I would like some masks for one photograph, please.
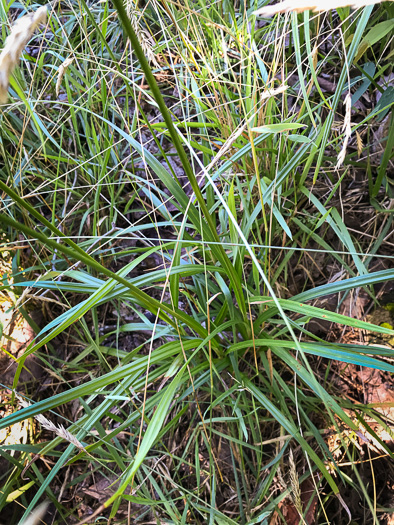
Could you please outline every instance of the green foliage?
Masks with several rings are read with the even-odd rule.
[[[83,451],[57,437],[49,441],[0,446],[11,470],[0,501],[0,510],[14,500],[21,500],[24,520],[44,496],[55,504],[62,522],[78,512],[57,499],[54,482],[66,467],[81,466],[79,477],[63,481],[69,489],[94,473],[115,486],[95,508],[95,517],[109,511],[114,518],[124,502],[133,507],[133,519],[148,517],[168,523],[265,523],[291,491],[273,480],[286,475],[287,448],[297,443],[306,454],[298,457],[307,478],[318,469],[322,479],[319,484],[331,498],[340,494],[339,484],[355,484],[336,461],[322,434],[328,427],[353,438],[373,431],[368,423],[359,426],[364,413],[385,425],[367,404],[350,405],[330,383],[332,368],[339,362],[393,372],[392,350],[377,345],[330,343],[309,330],[312,319],[394,336],[389,325],[378,326],[307,303],[337,293],[343,301],[349,292],[363,287],[374,301],[374,285],[394,279],[394,269],[370,269],[392,227],[392,181],[388,167],[393,157],[394,132],[392,110],[394,99],[384,80],[392,68],[380,51],[388,42],[392,19],[384,5],[322,18],[304,14],[261,21],[252,14],[263,2],[150,2],[133,5],[140,17],[131,24],[120,0],[87,5],[84,0],[54,7],[46,30],[32,38],[31,47],[10,86],[10,104],[1,107],[0,221],[13,255],[12,273],[3,277],[0,290],[27,317],[26,298],[41,305],[47,300],[51,317],[20,357],[12,389],[20,389],[20,373],[33,353],[60,384],[54,396],[41,395],[30,407],[17,410],[0,421],[0,430],[43,413],[59,419],[68,405],[80,407],[65,427],[83,443]],[[351,168],[362,170],[369,177],[368,198],[380,221],[379,232],[371,241],[356,236],[334,199]],[[368,133],[384,119],[390,119],[386,133],[380,138],[381,162],[376,166],[372,144],[364,142],[362,156],[348,147],[342,171],[333,170],[345,136],[337,125],[344,96],[351,89],[353,109],[366,93],[382,95],[374,107],[351,123],[352,132]],[[326,276],[316,284],[306,269],[303,282],[293,294],[294,268],[309,255],[340,271],[338,281]],[[50,458],[52,469],[43,471],[35,465],[22,476],[25,460],[33,453]],[[356,473],[364,504],[376,519],[376,503]],[[326,91],[324,73],[335,72],[335,90]],[[74,59],[61,78],[59,96],[56,89],[60,67],[70,57]],[[225,484],[233,494],[231,510],[223,502]],[[68,355],[58,353],[58,340],[69,340]],[[229,451],[225,462],[220,455],[223,442]],[[26,498],[25,490],[34,484],[34,496]],[[151,48],[160,66],[148,61]],[[344,446],[352,462],[352,444]],[[4,23],[10,14],[0,11]]]

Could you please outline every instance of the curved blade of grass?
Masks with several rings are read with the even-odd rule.
[[[310,33],[310,13],[308,9],[304,13],[304,35],[306,48],[309,67],[314,84],[319,93],[321,99],[327,107],[331,109],[330,105],[327,101],[320,87],[317,76],[312,56],[311,42]]]
[[[243,382],[248,391],[261,403],[286,430],[290,434],[293,436],[303,449],[317,466],[322,474],[325,478],[335,494],[339,494],[339,490],[336,484],[323,462],[318,456],[305,439],[301,436],[299,431],[293,422],[283,416],[279,409],[264,395],[258,387],[251,382],[245,375],[243,378]]]
[[[124,480],[118,490],[105,502],[104,507],[107,507],[123,494],[132,481],[136,473],[155,441],[160,431],[168,412],[176,391],[182,380],[186,367],[185,363],[166,389],[162,396],[155,412],[146,430],[140,446],[132,464],[126,471],[123,476]]]
[[[312,306],[290,300],[278,299],[279,302],[284,310],[289,310],[303,315],[321,319],[334,323],[338,323],[344,325],[390,335],[394,335],[394,330],[356,319],[340,314]],[[274,301],[269,296],[252,296],[250,299],[250,303],[262,304],[266,304],[269,306]]]
[[[301,379],[305,383],[315,392],[319,398],[321,395],[321,387],[317,389],[317,381],[314,375],[309,374],[305,368],[288,352],[282,348],[273,348],[273,352],[289,366]],[[326,404],[332,409],[335,414],[353,430],[357,433],[358,428],[331,395],[330,395],[323,389]]]
[[[146,369],[148,362],[148,356],[142,356],[129,365],[118,367],[112,371],[100,377],[61,393],[22,409],[0,420],[0,430],[25,419],[52,409],[81,397],[91,394],[110,384],[117,382],[131,374],[139,372],[141,373]],[[201,338],[179,342],[173,342],[163,345],[160,349],[156,349],[150,359],[151,365],[155,364],[159,364],[166,359],[172,359],[181,353],[183,347],[185,351],[198,347],[202,342]]]
[[[23,102],[30,115],[33,122],[36,130],[40,138],[43,149],[44,157],[46,154],[45,143],[42,131],[44,131],[46,137],[57,145],[57,144],[53,138],[49,133],[43,124],[41,120],[34,109],[30,103],[26,98],[23,91],[19,86],[15,79],[11,75],[10,80],[10,86],[12,87]]]
[[[348,250],[360,275],[366,274],[367,270],[364,264],[358,255],[355,247],[347,229],[342,220],[337,210],[334,208],[327,210],[311,191],[304,187],[300,189],[308,199],[310,199],[315,206],[331,227],[336,234],[338,238]]]
[[[67,291],[73,291],[77,293],[87,293],[94,292],[103,285],[103,281],[96,279],[96,283],[91,282],[75,283],[64,281],[50,281],[46,279],[45,280],[27,281],[15,283],[13,286],[20,287],[26,287],[48,289]],[[211,265],[185,264],[171,268],[171,275],[177,276],[188,277],[207,272],[226,274],[225,269]],[[129,279],[129,283],[139,287],[151,285],[166,280],[168,270],[155,270],[148,274],[135,277]],[[112,294],[109,290],[106,298],[111,299],[123,295],[128,292],[128,288],[115,283]],[[69,276],[78,280],[78,272],[63,272],[50,272],[55,277],[61,275],[63,278]],[[143,258],[149,256],[150,251],[145,253]],[[0,291],[10,287],[2,286]],[[155,251],[160,250],[160,245]],[[101,304],[101,300],[96,304]],[[119,271],[116,275],[120,275]]]
[[[301,347],[302,351],[306,353],[330,359],[349,363],[394,373],[394,366],[384,361],[381,361],[361,354],[362,350],[368,354],[368,346],[360,346],[360,353],[346,349],[343,345],[325,345],[316,343],[300,342],[297,346],[291,341],[272,339],[254,339],[233,344],[228,348],[227,353],[239,351],[238,350],[256,347],[278,348],[285,348],[297,350]]]
[[[292,35],[294,40],[294,47],[296,59],[297,67],[299,82],[303,97],[303,102],[306,106],[309,117],[313,126],[316,127],[307,92],[305,85],[305,81],[303,72],[302,67],[302,62],[300,44],[300,40],[298,20],[296,11],[291,14]]]
[[[18,378],[26,358],[40,348],[46,344],[83,316],[92,308],[102,302],[110,292],[116,286],[116,280],[110,279],[104,283],[86,300],[64,313],[59,324],[59,317],[53,322],[46,326],[45,329],[40,332],[37,337],[39,337],[45,332],[51,330],[49,334],[41,339],[39,342],[33,342],[29,344],[22,356],[18,359],[19,363],[17,372],[16,373],[16,378]],[[118,275],[123,278],[135,267],[137,261],[133,261],[119,271]],[[52,329],[54,325],[56,328]],[[14,383],[14,389],[16,386]]]
[[[352,289],[371,285],[392,280],[394,280],[394,269],[390,269],[371,273],[331,283],[326,284],[301,293],[293,297],[293,301],[307,301],[326,295],[343,292]]]
[[[63,453],[51,470],[49,474],[39,488],[30,504],[23,515],[22,520],[28,514],[38,501],[42,494],[49,489],[50,484],[60,470],[69,459],[74,448],[74,445],[70,445]],[[106,399],[93,411],[89,417],[83,417],[87,420],[75,426],[80,428],[76,437],[81,441],[99,421],[103,417],[107,411],[111,409],[115,402]],[[136,389],[143,386],[145,377],[140,377],[139,386],[135,380],[139,373],[134,374],[130,373],[116,388],[114,394],[124,392],[133,385]],[[147,401],[147,410],[153,408],[157,401],[158,393]],[[43,455],[50,451],[57,443],[56,438],[46,447],[40,451]],[[139,412],[134,412],[127,422],[121,427],[130,425],[132,419],[137,420],[140,416]],[[92,446],[88,445],[87,449],[92,450],[103,445],[105,438],[97,442]]]
[[[164,313],[161,310],[168,313],[186,324],[205,337],[206,331],[193,319],[179,310],[175,311],[165,303],[161,303],[140,290],[125,279],[105,267],[86,254],[81,250],[74,251],[74,247],[70,248],[62,245],[40,233],[14,220],[3,214],[0,214],[0,222],[1,222],[33,238],[36,238],[45,245],[50,247],[70,257],[82,262],[98,271],[103,273],[123,285],[130,291],[131,295],[135,298],[149,311],[155,315],[159,314],[162,319],[173,327],[175,326],[174,322]]]

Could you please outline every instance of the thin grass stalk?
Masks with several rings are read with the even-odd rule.
[[[212,240],[219,243],[219,251],[221,255],[221,262],[229,273],[240,310],[246,317],[246,307],[241,285],[233,267],[220,243],[216,228],[201,192],[196,178],[171,117],[157,83],[137,37],[128,17],[125,9],[122,0],[114,0],[114,4],[116,8],[121,21],[144,73],[147,82],[152,92],[153,97],[158,105],[161,113],[166,124],[170,136],[181,161],[184,170],[210,229]]]

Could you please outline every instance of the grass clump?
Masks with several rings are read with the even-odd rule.
[[[26,519],[42,500],[49,499],[53,523],[128,522],[238,524],[277,523],[343,523],[349,518],[377,524],[390,508],[389,477],[375,477],[373,457],[384,456],[382,471],[390,472],[392,417],[366,388],[356,391],[360,370],[372,370],[378,385],[389,384],[394,351],[377,337],[394,335],[391,326],[367,323],[363,312],[377,304],[393,281],[391,164],[393,151],[390,24],[392,17],[390,2],[353,11],[346,6],[325,14],[293,13],[271,18],[260,16],[261,2],[170,2],[85,4],[85,0],[52,6],[47,27],[32,38],[10,84],[10,102],[1,107],[1,223],[11,269],[1,271],[4,314],[21,315],[37,334],[20,352],[7,321],[2,330],[2,350],[17,363],[11,379],[3,384],[2,404],[9,412],[0,423],[2,430],[34,416],[42,425],[42,434],[22,443],[0,444],[0,453],[5,465],[0,506],[14,524]],[[3,22],[25,15],[26,5],[16,4],[2,11]],[[30,402],[17,411],[15,399],[23,389]],[[40,371],[21,380],[35,358]],[[41,327],[31,318],[37,308],[42,312]],[[362,511],[351,503],[354,492],[362,502]]]

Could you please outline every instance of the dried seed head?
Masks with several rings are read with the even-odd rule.
[[[303,512],[302,506],[301,493],[299,481],[293,454],[292,449],[290,449],[289,458],[289,474],[293,500],[294,501],[294,505],[301,516]]]
[[[66,69],[70,66],[74,59],[75,58],[67,58],[59,67],[58,72],[58,76],[56,84],[56,93],[57,97],[59,95],[61,83],[65,73]]]
[[[381,2],[384,0],[331,0],[330,2],[319,0],[285,0],[274,5],[266,6],[254,12],[253,14],[265,17],[272,16],[279,13],[284,13],[294,11],[298,13],[308,10],[315,12],[321,12],[346,7],[350,6],[354,9],[362,8],[368,5],[373,5]]]
[[[126,3],[126,11],[129,18],[134,31],[143,50],[149,62],[153,64],[155,67],[159,67],[158,60],[157,62],[156,56],[153,50],[154,44],[153,40],[151,36],[140,24],[140,20],[139,11],[135,9],[133,2],[129,0]]]
[[[66,429],[61,425],[58,427],[44,416],[42,414],[38,414],[33,417],[41,424],[41,426],[49,431],[54,433],[58,436],[67,441],[71,443],[79,449],[85,451],[84,447],[80,441]],[[17,393],[15,394],[21,405],[21,406],[25,408],[32,405]]]
[[[46,6],[42,6],[36,11],[18,19],[13,26],[10,34],[7,38],[3,49],[0,55],[0,104],[4,104],[7,102],[8,94],[9,78],[13,70],[18,63],[24,48],[34,32],[41,23],[45,23],[47,15],[47,10]]]
[[[356,131],[357,147],[358,158],[360,158],[363,150],[363,143],[362,138],[358,131]]]

